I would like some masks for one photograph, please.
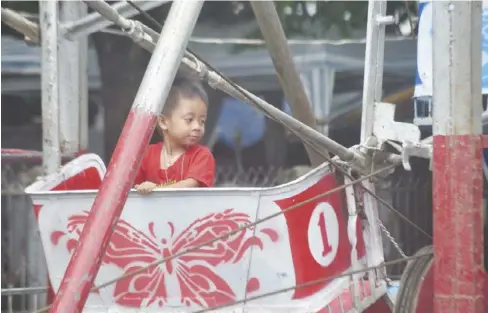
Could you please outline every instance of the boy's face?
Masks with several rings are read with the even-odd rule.
[[[204,102],[199,98],[181,98],[178,104],[169,117],[163,116],[161,117],[160,124],[165,132],[175,143],[186,146],[190,146],[198,143],[204,134],[205,128],[205,123],[207,115],[207,108]]]

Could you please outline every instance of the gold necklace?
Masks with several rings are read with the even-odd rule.
[[[175,157],[173,156],[171,156],[171,160],[168,156],[167,150],[163,145],[163,152],[164,164],[165,168],[167,168],[171,166],[174,162],[175,161]]]
[[[169,183],[169,180],[167,171],[169,167],[173,164],[173,160],[169,160],[166,148],[163,144],[163,153],[164,163],[165,167],[164,170],[166,181],[166,183]],[[180,178],[183,179],[183,168],[185,155],[183,152],[182,157],[180,169]]]

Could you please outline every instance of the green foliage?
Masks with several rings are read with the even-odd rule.
[[[336,26],[344,38],[350,37],[352,31],[356,29],[362,29],[366,27],[368,8],[368,1],[275,1],[275,5],[280,16],[281,21],[288,37],[299,36],[318,39],[319,38],[325,38],[325,36],[332,26]],[[416,1],[388,1],[387,8],[387,14],[393,14],[397,11],[404,11],[407,7],[411,10],[416,11]]]
[[[368,1],[350,1],[275,1],[275,5],[286,34],[288,38],[297,37],[316,39],[326,38],[327,32],[335,25],[344,39],[350,37],[353,31],[359,29],[364,29],[367,21]],[[199,18],[199,22],[213,23],[218,25],[225,26],[245,22],[255,19],[249,1],[206,1]],[[407,12],[416,16],[417,1],[388,1],[387,14],[393,14],[397,12]],[[0,5],[17,10],[32,13],[38,13],[38,1],[2,1]],[[166,4],[150,12],[158,21],[163,21],[169,10],[170,5]],[[255,28],[246,35],[247,38],[263,38],[257,24]],[[244,49],[254,48],[257,46],[242,46],[236,45],[234,51],[240,51]],[[386,31],[392,31],[395,27],[389,27]]]
[[[349,37],[352,29],[363,27],[366,21],[368,3],[365,1],[276,1],[275,4],[286,33],[288,37],[300,36],[312,38],[324,38],[327,31],[333,26],[337,26],[343,37]]]
[[[38,13],[39,9],[39,2],[37,1],[1,1],[1,6],[15,10],[20,11],[31,13]]]
[[[337,26],[343,37],[349,37],[353,29],[357,29],[364,28],[366,23],[368,3],[367,1],[274,1],[287,36],[292,37],[298,36],[312,38],[323,38],[328,30],[333,26]],[[206,1],[200,17],[200,21],[212,21],[219,24],[229,24],[238,23],[250,20],[254,18],[249,1]],[[12,9],[32,13],[37,13],[39,6],[38,1],[2,1],[1,5]],[[416,1],[388,1],[388,13],[392,14],[395,10],[407,7],[412,11],[416,11]],[[249,38],[262,38],[259,29],[257,29],[248,34]],[[163,5],[164,6],[167,12],[170,5]]]
[[[275,5],[287,37],[289,38],[298,37],[314,39],[326,39],[327,32],[334,26],[339,30],[340,34],[344,39],[350,37],[353,31],[359,29],[365,29],[367,20],[368,6],[368,1],[275,1]],[[417,1],[388,1],[387,8],[387,14],[393,14],[398,13],[404,17],[408,14],[416,16],[417,8]],[[262,39],[262,34],[257,26],[245,37],[250,38],[258,38]],[[255,48],[255,46],[242,46],[234,46],[234,52],[239,52],[245,49]],[[396,31],[396,27],[387,27],[387,32]]]

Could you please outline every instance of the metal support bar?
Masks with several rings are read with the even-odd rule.
[[[278,77],[278,79],[291,109],[293,117],[307,125],[313,129],[317,129],[316,119],[312,111],[310,103],[304,88],[301,82],[299,74],[295,67],[291,51],[287,43],[287,39],[274,4],[272,1],[250,1],[251,5],[264,38]],[[312,147],[305,145],[311,163],[314,168],[324,162],[324,157],[316,152]],[[323,153],[328,154],[327,149]]]
[[[83,0],[84,3],[91,8],[99,13],[105,18],[112,22],[123,30],[134,42],[138,44],[142,47],[147,50],[153,50],[159,37],[159,34],[145,25],[138,21],[127,19],[123,17],[114,10],[109,4],[102,0]]]
[[[124,30],[128,30],[131,28],[131,24],[129,20],[120,15],[116,10],[107,3],[103,1],[99,0],[92,0],[94,1],[88,0],[90,1],[82,1],[93,9],[100,14],[100,17],[113,23],[120,27]]]
[[[42,1],[39,3],[40,15],[40,21],[42,33],[42,47],[41,52],[42,56],[41,69],[42,100],[43,162],[43,169],[45,174],[50,174],[56,172],[60,166],[61,162],[59,127],[58,71],[58,31],[57,27],[58,23],[58,5],[57,1]]]
[[[386,13],[386,0],[381,0],[375,1],[369,0],[368,11],[368,19],[366,39],[365,64],[364,73],[364,83],[362,103],[361,137],[360,142],[365,143],[369,137],[373,137],[375,103],[381,100],[382,92],[383,70],[384,53],[385,31],[385,27],[381,21]]]
[[[386,0],[368,0],[367,30],[363,88],[362,113],[360,143],[364,145],[370,145],[369,140],[372,139],[375,119],[375,102],[381,101],[382,91],[384,49],[385,31],[384,26],[379,23],[378,19],[384,16],[386,12]],[[369,237],[367,241],[372,245],[378,247],[383,251],[381,236],[380,229],[378,223],[378,211],[377,202],[368,193],[364,197],[364,209],[368,213],[368,220],[371,225],[370,230],[364,234]],[[383,252],[379,255],[368,252],[368,266],[379,264],[384,261]],[[375,284],[378,272],[374,271],[369,271],[369,282],[371,290],[375,290]],[[375,185],[372,181],[367,181],[362,184],[373,193],[375,193]]]
[[[91,211],[80,238],[79,243],[71,259],[51,309],[49,313],[73,313],[82,311],[92,285],[96,276],[112,232],[112,227],[117,221],[121,213],[138,170],[141,159],[154,129],[156,118],[162,110],[191,34],[195,25],[204,1],[175,1],[172,5],[162,33],[148,66],[108,168],[105,178],[96,197]]]
[[[39,26],[35,23],[30,21],[16,12],[12,10],[1,7],[1,21],[17,31],[23,34],[28,40],[36,43],[39,42]]]
[[[78,137],[79,147],[78,151],[83,153],[87,151],[89,146],[89,99],[88,76],[88,36],[81,36],[77,39],[80,53],[79,64],[79,132]],[[77,0],[77,4],[79,7],[80,16],[85,16],[87,12],[87,7],[81,2]]]
[[[58,57],[58,73],[59,77],[58,81],[60,116],[59,127],[60,125],[60,146],[62,154],[74,155],[79,151],[80,145],[79,141],[80,133],[80,115],[82,103],[80,101],[82,92],[87,92],[87,90],[81,90],[81,73],[86,71],[87,69],[82,70],[80,62],[81,57],[86,58],[87,50],[82,54],[81,47],[81,42],[78,40],[68,40],[63,37],[58,27],[59,42]],[[83,8],[86,13],[86,6],[78,1],[60,1],[60,21],[66,21],[78,19],[83,16]]]
[[[114,22],[101,15],[97,12],[94,12],[74,22],[66,23],[62,26],[65,31],[65,36],[70,39],[74,39],[81,36],[86,36],[112,25]],[[139,13],[125,1],[121,1],[110,7],[121,16],[127,18],[131,18]],[[168,2],[167,0],[160,0],[156,1],[137,1],[138,5],[144,10],[149,10],[155,8]]]
[[[442,313],[487,312],[483,284],[486,274],[483,269],[483,236],[482,181],[481,94],[481,55],[482,1],[433,1],[433,111],[433,200],[434,269],[434,313]]]

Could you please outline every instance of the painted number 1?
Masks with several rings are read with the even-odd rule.
[[[324,257],[325,256],[332,251],[332,248],[328,240],[327,231],[325,221],[325,213],[321,212],[319,217],[318,224],[321,234],[323,246],[322,256]]]

